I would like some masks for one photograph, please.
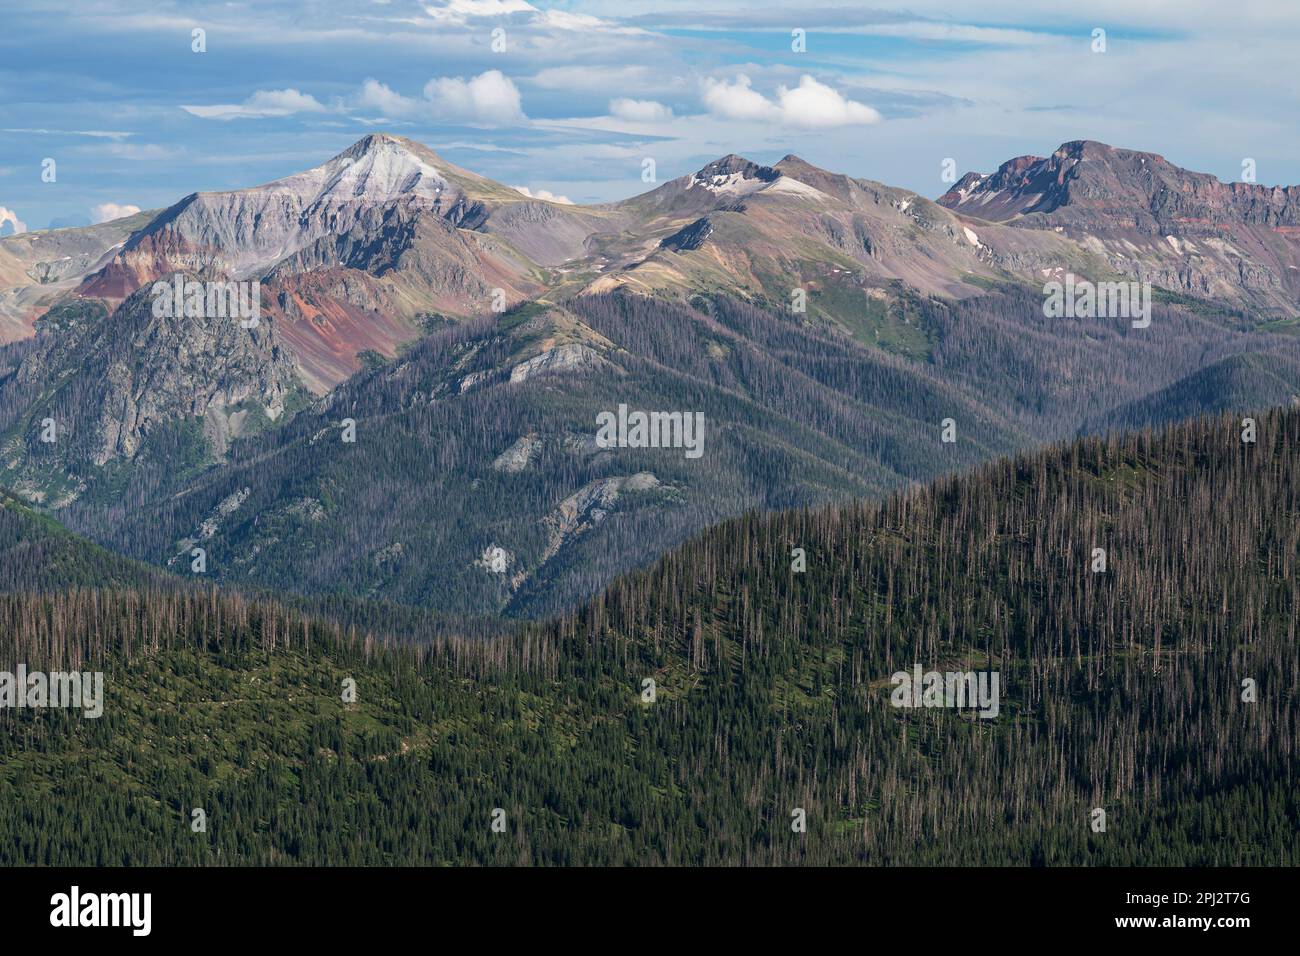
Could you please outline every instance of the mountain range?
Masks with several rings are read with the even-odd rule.
[[[1015,158],[990,175],[966,174],[939,200],[817,168],[792,155],[769,167],[730,155],[623,202],[584,206],[540,200],[448,163],[423,144],[374,133],[318,167],[251,189],[189,195],[172,206],[103,225],[0,238],[0,484],[105,546],[152,564],[186,570],[201,547],[210,579],[317,595],[338,593],[465,614],[543,615],[569,607],[717,521],[744,513],[876,496],[1048,441],[1220,411],[1293,403],[1300,392],[1300,243],[1294,190],[1218,181],[1150,155],[1088,142],[1066,143],[1049,158]],[[619,408],[704,414],[705,454],[695,461],[670,448],[606,448],[597,439],[597,415]],[[1154,301],[1149,328],[1108,316],[1045,317],[1044,283],[1066,279],[1150,282]],[[156,283],[255,282],[261,293],[259,323],[157,313]]]

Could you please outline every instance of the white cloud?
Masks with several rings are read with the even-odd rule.
[[[467,81],[459,77],[432,78],[425,86],[424,95],[439,118],[493,124],[505,124],[527,120],[522,110],[520,93],[512,81],[497,70],[489,70]]]
[[[333,101],[329,110],[346,114],[362,111],[387,119],[420,119],[490,125],[501,125],[528,121],[522,110],[520,93],[512,81],[497,70],[490,70],[467,80],[460,77],[431,78],[423,89],[423,97],[407,96],[373,78],[367,78],[357,93],[350,98]],[[326,108],[312,97],[293,90],[259,91],[240,104],[209,106],[185,106],[186,110],[197,116],[221,120],[240,118],[282,116],[292,112],[327,112]]]
[[[593,16],[551,9],[544,12],[541,19],[546,25],[563,30],[593,30],[612,27],[607,22]],[[635,32],[623,28],[620,32]]]
[[[0,206],[0,227],[6,222],[12,224],[14,234],[24,233],[27,229],[26,224],[22,221],[18,219],[15,213],[4,206]]]
[[[670,121],[673,117],[672,110],[663,104],[652,100],[639,100],[623,97],[609,100],[609,112],[613,117],[631,122],[648,123],[661,123]]]
[[[774,119],[778,118],[779,110],[776,104],[752,89],[750,77],[740,73],[733,84],[708,78],[704,81],[703,102],[709,112],[720,118],[749,121]]]
[[[626,27],[591,15],[554,9],[542,10],[522,0],[447,0],[439,5],[427,4],[423,7],[425,14],[439,25],[445,24],[463,26],[472,20],[492,18],[498,20],[506,18],[522,27],[547,28],[559,31],[599,31],[633,34],[645,33],[640,28]],[[524,13],[528,16],[511,16]]]
[[[387,117],[399,117],[413,115],[422,108],[419,100],[399,94],[386,85],[372,78],[368,78],[364,82],[355,102],[358,107],[376,110]]]
[[[666,71],[654,65],[623,62],[616,64],[601,64],[597,63],[544,68],[525,80],[538,88],[589,93],[593,90],[633,91],[643,95],[665,92],[686,93],[697,88],[697,80],[686,78],[685,71]]]
[[[538,13],[537,8],[522,0],[449,0],[441,5],[427,5],[423,8],[429,17],[455,23],[464,23],[468,18],[489,17],[497,17],[514,13],[525,12]]]
[[[280,117],[303,112],[316,113],[325,112],[326,108],[312,96],[291,88],[282,90],[258,90],[240,104],[222,104],[207,106],[185,105],[181,108],[197,117],[224,121],[247,118]]]
[[[882,117],[875,109],[858,102],[846,98],[832,88],[817,81],[809,75],[803,75],[797,88],[791,89],[781,86],[777,92],[783,119],[792,125],[812,127],[822,127],[869,124],[879,122]]]
[[[525,186],[512,186],[511,188],[530,198],[534,198],[546,201],[569,205],[573,204],[572,200],[565,196],[556,194],[544,189],[531,190]]]
[[[779,87],[775,101],[753,89],[751,79],[742,72],[734,82],[705,79],[702,97],[705,107],[716,117],[733,120],[773,122],[802,127],[828,127],[877,123],[882,116],[873,108],[846,98],[833,88],[817,81],[811,75],[803,75],[795,88]]]
[[[109,202],[96,205],[91,208],[92,219],[96,223],[103,223],[135,214],[141,211],[139,206],[128,204],[118,204]]]
[[[776,157],[792,150],[825,167],[935,195],[947,186],[936,182],[934,157],[955,156],[959,170],[987,170],[1020,153],[1046,154],[1062,141],[1084,137],[1161,152],[1182,164],[1234,179],[1242,154],[1260,157],[1260,181],[1300,183],[1300,126],[1286,122],[1274,96],[1240,97],[1223,92],[1255,88],[1258,77],[1294,73],[1294,53],[1285,42],[1300,21],[1300,5],[1274,2],[1221,5],[1221,0],[1082,0],[1070,25],[1044,24],[1011,0],[983,1],[977,18],[965,16],[947,0],[911,0],[905,5],[814,4],[807,23],[810,52],[819,65],[799,63],[808,57],[777,57],[753,35],[775,36],[785,14],[749,0],[591,0],[560,4],[531,0],[415,0],[313,17],[309,0],[287,0],[286,4],[207,4],[208,27],[248,53],[244,92],[280,89],[287,81],[316,90],[329,112],[260,122],[264,126],[339,120],[351,128],[372,119],[386,128],[405,126],[446,148],[429,129],[438,119],[420,91],[431,75],[465,76],[497,66],[528,94],[531,137],[515,138],[486,122],[482,133],[467,122],[451,136],[493,150],[516,148],[537,157],[534,163],[488,167],[504,181],[550,181],[585,200],[625,195],[639,184],[638,164],[651,142],[662,176],[699,167],[700,156],[735,152]],[[102,0],[99,28],[116,33],[189,28],[179,17],[146,22],[122,0]],[[386,109],[359,109],[355,76],[334,100],[340,56],[374,66]],[[171,102],[230,102],[217,111],[242,112],[239,93],[207,93],[188,71],[173,84],[183,92]],[[51,111],[0,120],[66,131],[113,122]],[[562,29],[557,18],[534,8],[554,6],[608,19],[601,28]],[[666,103],[675,109],[671,122],[656,124],[611,101],[617,99]],[[1111,43],[1104,57],[1089,50],[1091,26],[1106,26]],[[490,31],[505,26],[508,53],[489,56]],[[883,37],[872,43],[833,42],[835,32]],[[535,174],[565,161],[563,182]],[[860,126],[873,106],[892,121]],[[799,82],[809,69],[830,94]],[[616,32],[635,23],[649,31],[633,37]],[[862,131],[870,131],[875,148],[861,152]],[[51,212],[29,207],[38,224]],[[83,209],[103,196],[84,196]]]

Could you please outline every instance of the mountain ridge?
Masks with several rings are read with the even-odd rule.
[[[1066,142],[1049,157],[1021,156],[1006,162],[993,174],[968,173],[936,202],[963,215],[1029,230],[1053,230],[1091,246],[1116,271],[1173,291],[1259,308],[1275,316],[1295,318],[1300,307],[1300,186],[1267,186],[1251,183],[1223,183],[1212,175],[1181,169],[1157,154],[1120,149],[1091,141]]]
[[[1202,236],[1171,240],[1117,227],[1071,238],[1066,227],[980,220],[903,190],[818,169],[791,153],[771,167],[731,154],[622,202],[583,208],[541,201],[458,170],[415,142],[376,133],[299,177],[174,205],[135,231],[36,324],[36,336],[0,348],[0,481],[105,545],[164,566],[202,539],[213,578],[314,594],[339,586],[363,596],[470,614],[545,614],[568,606],[707,525],[743,512],[871,496],[1041,443],[1122,425],[1293,400],[1300,391],[1294,318],[1185,291],[1205,284],[1187,264],[1229,255]],[[1066,273],[1112,282],[1160,265],[1174,278],[1154,291],[1148,329],[1104,315],[1046,318],[1042,283]],[[262,298],[260,325],[247,331],[228,318],[178,322],[148,312],[149,281],[229,282],[250,263]],[[619,406],[706,416],[705,466],[647,450],[599,447],[596,414]],[[1055,213],[1106,216],[1077,204],[1078,190]],[[1266,289],[1273,273],[1263,268],[1246,292]],[[124,298],[87,294],[102,281]],[[66,443],[46,442],[51,417]]]

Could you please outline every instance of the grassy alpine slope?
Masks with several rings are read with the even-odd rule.
[[[1028,864],[1296,864],[1300,858],[1300,800],[1294,786],[1300,718],[1296,619],[1300,598],[1300,409],[1259,414],[1257,442],[1243,443],[1239,418],[1201,419],[1163,430],[1090,440],[994,464],[881,503],[739,518],[691,539],[648,570],[620,578],[580,612],[487,641],[442,640],[414,650],[274,604],[211,591],[74,590],[40,597],[18,589],[0,597],[3,667],[104,669],[104,717],[88,721],[71,712],[0,711],[0,859],[9,864],[703,863]],[[927,670],[998,670],[1003,688],[999,716],[986,721],[948,709],[901,710],[890,706],[890,675],[917,663]],[[192,808],[206,810],[207,832],[191,831]],[[1089,829],[1093,808],[1107,811],[1106,832]],[[806,549],[807,572],[792,571],[792,549]],[[807,811],[807,833],[791,832],[796,807]],[[341,701],[345,678],[357,681],[357,702]],[[1093,548],[1106,549],[1107,571],[1093,572]],[[643,679],[656,681],[656,701],[642,702]],[[499,807],[506,832],[491,829]]]

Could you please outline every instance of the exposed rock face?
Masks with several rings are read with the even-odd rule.
[[[583,256],[589,239],[595,234],[609,229],[613,225],[591,217],[579,208],[540,201],[528,201],[504,206],[494,211],[486,226],[492,234],[502,236],[518,251],[536,263],[547,266],[554,266]]]
[[[1245,183],[1223,183],[1212,175],[1180,169],[1156,154],[1119,149],[1091,141],[1066,142],[1048,158],[1024,156],[1006,162],[993,175],[967,174],[937,202],[960,213],[1029,230],[1054,230],[1103,258],[1112,269],[1168,289],[1293,316],[1300,301],[1300,187],[1274,187]]]
[[[550,612],[729,515],[873,494],[1077,430],[1086,412],[1102,431],[1121,402],[1127,421],[1154,422],[1170,407],[1191,415],[1214,399],[1295,394],[1294,336],[1161,304],[1156,335],[1130,334],[1128,322],[1045,322],[1035,285],[1066,270],[1131,270],[1204,296],[1255,290],[1285,300],[1286,208],[1246,204],[1229,230],[1197,223],[1193,205],[1228,208],[1235,189],[1197,181],[1173,190],[1142,161],[1092,149],[1009,165],[984,210],[1016,191],[1013,220],[992,222],[896,188],[819,169],[791,155],[770,168],[730,156],[627,201],[582,209],[538,201],[455,169],[414,143],[374,136],[316,170],[240,193],[196,195],[144,223],[84,290],[129,299],[117,314],[85,298],[42,321],[43,335],[0,353],[0,480],[58,506],[82,484],[128,488],[120,505],[88,491],[61,515],[137,556],[164,561],[182,537],[209,538],[212,577],[315,593],[339,590],[467,612]],[[179,265],[204,278],[245,266],[262,280],[262,323],[256,330],[151,316],[135,285]],[[626,399],[645,409],[706,409],[709,419],[708,461],[599,448],[593,412]],[[320,400],[293,425],[239,440],[226,461],[201,470],[202,459],[292,409],[290,356]],[[934,455],[936,408],[962,421],[962,444]],[[48,412],[63,425],[58,445],[36,445],[32,430]],[[350,379],[362,348],[393,360]],[[1202,366],[1258,353],[1260,360],[1196,378]],[[985,177],[963,179],[956,203],[974,202]],[[589,297],[601,281],[628,286],[628,295]],[[0,277],[27,275],[27,265],[0,257]],[[360,437],[355,445],[339,441],[349,417]],[[497,316],[498,301],[529,304]],[[232,492],[252,489],[228,515]],[[407,352],[397,344],[427,334]]]
[[[1240,299],[1279,310],[1296,299],[1300,190],[1218,182],[1214,177],[1179,169],[1158,156],[1083,141],[1067,143],[1049,157],[1019,156],[988,176],[968,174],[936,205],[912,193],[817,168],[792,154],[770,168],[731,154],[630,200],[588,208],[541,201],[448,163],[425,145],[377,132],[314,168],[245,190],[192,194],[159,214],[143,214],[125,227],[59,230],[56,239],[0,239],[0,338],[21,338],[54,290],[81,279],[80,292],[116,302],[157,277],[178,271],[264,280],[274,292],[267,307],[313,318],[283,338],[309,388],[322,395],[360,368],[359,352],[374,351],[389,358],[420,333],[416,316],[432,313],[462,319],[490,314],[501,292],[509,306],[584,278],[580,287],[595,294],[617,288],[679,294],[719,286],[773,300],[826,279],[842,287],[819,303],[846,302],[834,318],[852,327],[863,300],[897,283],[920,293],[958,298],[980,293],[1007,274],[1038,282],[1044,270],[1095,262],[1197,295]],[[972,242],[961,217],[1011,223],[1013,230],[976,225]],[[1194,244],[1169,246],[1167,236]]]
[[[595,293],[617,288],[674,295],[721,287],[778,302],[796,287],[825,292],[816,302],[821,313],[851,329],[871,299],[898,285],[930,295],[964,298],[1011,273],[1034,282],[1052,270],[1095,263],[1202,297],[1241,299],[1282,312],[1300,293],[1296,190],[1218,183],[1213,177],[1181,170],[1158,157],[1086,142],[1068,143],[1049,158],[1020,157],[990,176],[968,175],[937,206],[910,192],[822,170],[792,155],[770,168],[731,154],[631,200],[586,208],[539,201],[447,162],[420,143],[375,133],[317,167],[251,189],[192,194],[159,214],[141,214],[126,227],[62,230],[42,240],[19,236],[0,239],[0,338],[7,336],[84,273],[79,292],[114,303],[171,272],[264,281],[266,313],[279,321],[279,344],[294,359],[303,385],[322,396],[361,368],[365,351],[390,358],[422,333],[416,318],[424,313],[467,319],[574,282],[569,272],[588,277],[572,288]],[[518,382],[544,371],[595,367],[593,353],[558,340],[500,370]],[[470,367],[461,378],[467,390],[497,381]],[[210,440],[219,448],[235,430],[210,424]],[[963,222],[966,215],[1006,222],[1015,228]]]
[[[547,376],[562,374],[589,374],[600,371],[622,374],[622,369],[610,358],[618,352],[613,343],[576,318],[571,312],[561,306],[552,306],[520,323],[503,326],[490,342],[473,346],[455,362],[456,379],[448,385],[459,394],[510,383],[517,384]]]
[[[296,501],[286,509],[287,513],[295,517],[314,523],[321,522],[326,516],[325,509],[319,500],[311,497],[305,497]]]
[[[275,321],[282,343],[295,360],[304,385],[317,396],[325,393],[361,368],[360,352],[371,351],[392,359],[397,353],[399,345],[420,334],[418,328],[393,306],[388,287],[364,272],[345,268],[322,268],[302,273],[279,273],[264,284],[263,313]]]
[[[215,537],[221,530],[223,521],[239,510],[251,493],[251,488],[245,487],[233,492],[221,500],[190,535],[177,542],[177,551],[166,561],[169,568],[188,559],[192,548]]]
[[[781,175],[778,171],[770,167],[762,166],[735,154],[730,154],[706,165],[692,177],[691,188],[700,187],[716,192],[725,191],[733,188],[740,183],[772,183]]]
[[[537,375],[554,372],[582,370],[597,367],[605,362],[593,348],[581,343],[570,343],[546,350],[522,363],[518,364],[511,370],[510,381],[515,383],[522,382]]]
[[[242,328],[239,319],[154,315],[154,298],[148,288],[137,291],[109,316],[98,321],[81,317],[60,325],[60,315],[52,316],[34,351],[23,360],[15,374],[15,383],[43,399],[66,440],[57,447],[70,459],[101,465],[115,459],[133,459],[151,430],[165,422],[205,418],[205,434],[217,456],[245,422],[240,413],[255,409],[271,421],[279,418],[298,379],[292,361],[280,346],[274,323],[263,319],[253,328]]]
[[[518,473],[525,470],[541,448],[541,441],[536,434],[523,435],[493,461],[493,469],[510,473]]]
[[[200,527],[198,536],[200,540],[212,538],[219,530],[221,520],[234,513],[243,503],[251,492],[251,488],[243,488],[229,495],[219,503],[214,515],[205,520]]]
[[[542,564],[552,558],[568,540],[603,521],[614,507],[622,494],[628,492],[649,491],[659,487],[661,482],[650,472],[639,472],[633,475],[593,480],[565,499],[544,521],[550,532],[550,538],[541,560]]]
[[[438,261],[423,277],[436,286],[455,286],[458,273],[461,277],[458,293],[485,298],[479,247],[459,237],[456,229],[481,226],[488,209],[482,197],[491,194],[494,184],[445,162],[430,150],[401,138],[378,134],[366,137],[323,165],[258,187],[226,192],[192,194],[162,213],[132,237],[108,267],[89,277],[81,290],[86,295],[121,297],[160,275],[179,269],[244,278],[266,277],[278,281],[313,270],[343,267],[379,276],[411,264],[403,260],[413,249],[435,254]],[[431,228],[435,242],[420,241]],[[475,280],[467,286],[463,277],[472,274]]]
[[[478,559],[473,562],[474,566],[495,574],[503,574],[517,563],[516,556],[511,552],[494,544],[485,548]]]
[[[918,295],[953,303],[1013,282],[1037,284],[1070,271],[1105,280],[1125,274],[1198,296],[1294,317],[1300,297],[1300,226],[1296,190],[1226,183],[1176,168],[1157,156],[1083,142],[1065,144],[1050,157],[1020,157],[988,177],[970,173],[938,204],[905,190],[822,170],[792,155],[769,168],[732,154],[629,200],[586,208],[541,201],[457,167],[411,140],[375,133],[315,168],[249,189],[190,195],[166,210],[107,225],[0,239],[0,339],[62,295],[36,341],[17,343],[0,361],[0,466],[15,483],[35,474],[14,474],[9,462],[33,459],[33,421],[56,416],[68,441],[36,450],[52,469],[133,460],[159,424],[201,420],[206,449],[220,456],[234,438],[281,416],[294,382],[325,396],[375,358],[396,360],[433,317],[446,332],[466,320],[493,331],[467,336],[465,349],[417,392],[391,382],[405,402],[492,398],[505,402],[641,373],[641,352],[669,365],[703,350],[728,388],[751,387],[748,352],[719,340],[673,351],[630,334],[616,314],[577,318],[583,295],[619,289],[672,303],[720,294],[783,313],[794,289],[807,293],[804,326],[923,362],[938,340],[908,319]],[[261,281],[263,320],[259,329],[150,316],[140,290],[178,270],[195,278]],[[536,304],[499,319],[494,313],[527,300]],[[535,459],[518,449],[498,469]],[[90,299],[103,303],[110,317],[90,317]],[[485,465],[501,447],[474,456]]]
[[[675,233],[661,240],[660,246],[676,251],[681,251],[698,249],[712,233],[713,227],[706,216],[694,222]]]
[[[532,432],[521,436],[493,460],[492,466],[494,470],[512,474],[518,474],[534,466],[547,448],[579,460],[609,453],[598,444],[594,435],[566,431],[561,433],[546,433]]]
[[[771,302],[786,301],[795,287],[820,292],[814,321],[852,330],[872,307],[869,299],[882,289],[895,296],[900,285],[923,294],[960,298],[986,292],[988,282],[1005,281],[1008,269],[1022,273],[1085,257],[1079,248],[1050,230],[1031,237],[1017,229],[980,230],[981,247],[968,242],[957,216],[912,192],[822,170],[792,155],[770,168],[731,155],[613,207],[614,213],[634,215],[635,227],[625,226],[617,239],[593,238],[591,247],[602,254],[584,291],[593,295],[623,288],[638,293],[688,295],[696,290],[722,287]]]
[[[419,143],[386,134],[372,134],[318,167],[249,189],[192,194],[146,222],[107,263],[85,277],[78,290],[84,295],[116,301],[159,277],[177,271],[266,281],[269,309],[292,321],[303,313],[315,321],[285,332],[284,343],[298,363],[305,383],[316,394],[324,394],[360,368],[359,352],[374,351],[391,358],[400,346],[419,337],[418,314],[433,313],[467,317],[490,313],[498,289],[510,306],[540,292],[536,269],[580,255],[591,234],[614,225],[592,212],[524,198],[520,193],[449,163]]]
[[[128,263],[139,253],[165,248],[192,249],[197,265],[204,264],[240,279],[262,274],[281,261],[323,239],[331,241],[357,230],[362,236],[370,233],[367,221],[376,209],[398,200],[460,223],[472,217],[465,188],[444,171],[442,161],[429,150],[417,150],[398,138],[377,134],[368,136],[324,164],[262,186],[227,192],[195,193],[174,205],[127,244],[122,257]]]
[[[766,188],[781,178],[781,173],[774,168],[760,165],[742,157],[730,154],[710,163],[696,172],[670,181],[643,195],[615,206],[650,209],[658,213],[670,213],[682,216],[705,212],[722,204],[735,206],[745,198]]]
[[[156,212],[142,213],[94,226],[27,232],[0,239],[0,345],[33,335],[33,323],[56,299],[74,287],[86,273],[105,264],[129,236],[147,223]]]
[[[1180,169],[1157,154],[1120,149],[1090,141],[1066,142],[1048,158],[1025,156],[1010,160],[988,177],[969,173],[938,201],[947,207],[995,222],[1037,213],[1043,216],[1041,224],[1097,229],[1127,229],[1160,235],[1202,227],[1206,231],[1236,224],[1275,227],[1300,226],[1300,187],[1271,187],[1247,183],[1223,183],[1212,175]]]

